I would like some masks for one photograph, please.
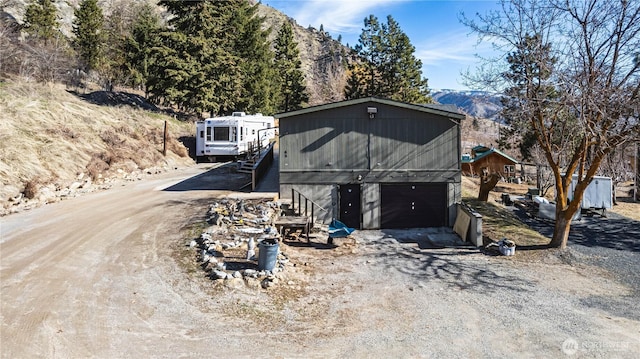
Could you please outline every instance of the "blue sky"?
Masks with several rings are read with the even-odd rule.
[[[401,29],[405,32],[416,49],[415,56],[422,60],[424,77],[428,78],[430,89],[451,89],[462,90],[466,88],[462,81],[461,72],[474,69],[477,59],[473,54],[490,52],[490,45],[484,43],[477,47],[477,37],[459,22],[460,13],[464,12],[467,17],[475,17],[476,13],[484,13],[499,6],[496,0],[369,0],[263,0],[262,3],[272,7],[295,19],[298,24],[304,27],[311,26],[318,29],[322,23],[325,31],[329,32],[334,39],[341,35],[343,44],[355,45],[362,30],[364,18],[373,13],[381,22],[386,22],[387,15],[391,15],[400,25]]]

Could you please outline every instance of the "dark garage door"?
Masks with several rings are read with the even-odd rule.
[[[381,228],[410,228],[439,227],[446,226],[447,200],[447,185],[442,183],[436,183],[432,184],[381,184]]]

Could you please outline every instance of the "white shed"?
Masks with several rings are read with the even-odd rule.
[[[581,205],[581,209],[598,209],[603,210],[612,208],[613,204],[613,190],[612,179],[609,177],[599,176],[595,176],[587,188],[584,194]],[[569,200],[572,200],[575,187],[577,183],[577,175],[573,175],[569,193]]]

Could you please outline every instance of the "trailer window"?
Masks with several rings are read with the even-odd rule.
[[[198,137],[203,138],[204,138],[204,131],[200,131],[199,134],[200,132],[200,136]]]
[[[244,139],[244,134],[243,127],[240,127],[240,141],[243,141]]]
[[[214,141],[229,141],[230,139],[230,128],[228,127],[214,127]]]
[[[212,131],[211,127],[206,127],[206,141],[211,141],[212,139]]]
[[[237,142],[237,127],[232,127],[231,130],[232,128],[232,133],[231,142]]]

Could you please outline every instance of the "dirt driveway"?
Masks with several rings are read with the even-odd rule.
[[[212,199],[252,195],[212,189],[225,181],[206,175],[200,167],[50,205],[0,219],[1,351],[3,358],[147,358],[252,357],[263,358],[478,357],[576,357],[637,358],[640,354],[640,321],[637,290],[604,269],[574,260],[569,262],[558,252],[542,256],[491,257],[469,247],[438,248],[433,239],[443,234],[439,230],[385,231],[358,231],[353,239],[336,240],[336,247],[325,246],[325,236],[317,234],[310,246],[293,240],[280,246],[292,259],[277,286],[267,289],[248,287],[236,280],[222,286],[205,277],[185,244],[192,238]],[[593,302],[612,300],[631,309],[624,315]]]

